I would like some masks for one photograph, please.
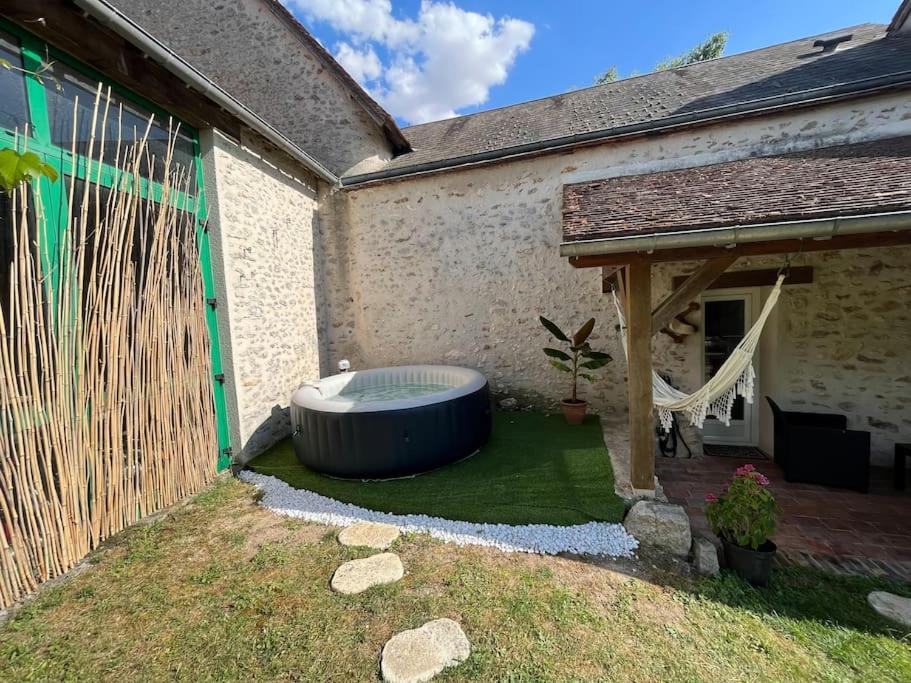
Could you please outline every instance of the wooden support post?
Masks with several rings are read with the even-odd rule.
[[[628,330],[628,367],[630,462],[630,478],[633,489],[654,490],[655,454],[654,417],[652,383],[651,337],[651,268],[649,263],[636,262],[627,267],[627,289],[626,294]]]

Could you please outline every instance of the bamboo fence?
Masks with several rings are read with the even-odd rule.
[[[159,201],[140,196],[141,175],[156,163],[147,150],[148,127],[139,140],[122,143],[118,132],[113,159],[104,159],[106,126],[102,122],[119,113],[99,88],[92,116],[92,136],[88,142],[86,178],[82,181],[61,177],[54,186],[64,183],[68,211],[52,259],[47,258],[41,219],[44,211],[35,182],[12,193],[13,255],[9,283],[0,283],[0,494],[0,609],[33,592],[40,583],[69,570],[104,539],[142,518],[199,490],[215,476],[217,442],[205,301],[194,214],[177,207],[177,190],[187,190],[193,176],[171,164],[174,135],[162,165],[166,172]],[[101,186],[101,161],[122,171],[113,188]],[[77,124],[74,119],[72,150],[75,157]]]

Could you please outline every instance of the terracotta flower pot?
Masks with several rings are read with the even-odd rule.
[[[583,400],[572,401],[571,399],[565,399],[561,401],[561,405],[566,421],[570,424],[577,425],[582,424],[585,418],[587,410],[587,402]]]
[[[756,550],[736,545],[722,538],[726,564],[745,580],[756,586],[764,586],[768,585],[777,547],[772,541],[768,541]]]

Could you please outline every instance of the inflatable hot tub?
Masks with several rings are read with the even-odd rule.
[[[470,456],[480,448],[490,436],[492,421],[488,382],[478,371],[460,367],[419,365],[383,368],[344,373],[301,386],[292,396],[290,409],[295,453],[302,464],[316,471],[338,478],[379,479],[406,476],[428,471]]]

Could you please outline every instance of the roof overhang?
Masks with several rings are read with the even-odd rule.
[[[765,243],[778,243],[784,250],[792,247],[821,249],[820,240],[844,248],[864,242],[859,236],[903,232],[911,230],[911,136],[902,136],[669,170],[619,176],[565,185],[563,191],[561,255],[576,258],[627,254],[634,257],[668,260],[668,252],[708,254]],[[760,246],[752,246],[752,253],[763,253]],[[893,244],[894,236],[884,241]]]
[[[908,20],[911,18],[911,0],[903,0],[896,12],[887,30],[888,34],[896,33],[902,31],[911,31],[911,21]]]
[[[673,254],[683,255],[680,250],[707,249],[730,250],[746,245],[785,241],[806,242],[814,251],[840,237],[904,232],[911,240],[911,210],[867,215],[772,223],[743,226],[733,226],[709,229],[626,236],[602,239],[565,242],[560,245],[560,256],[574,257],[612,255],[651,256],[661,253],[666,255],[655,260],[671,260]]]
[[[135,48],[187,86],[246,127],[260,135],[323,180],[335,185],[339,182],[338,176],[243,104],[236,99],[105,0],[72,0],[78,7],[97,22]]]
[[[279,19],[285,22],[292,30],[323,63],[328,70],[346,87],[353,98],[364,109],[374,122],[383,132],[395,155],[406,153],[412,151],[410,143],[406,138],[393,117],[367,93],[361,85],[343,68],[331,54],[306,28],[280,0],[269,0],[269,6]]]

